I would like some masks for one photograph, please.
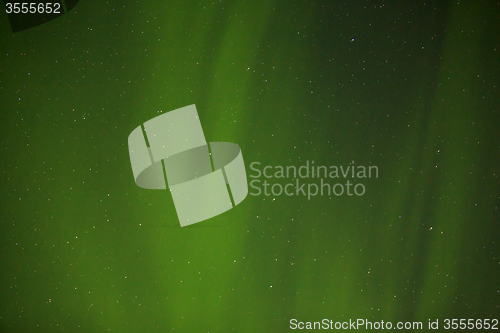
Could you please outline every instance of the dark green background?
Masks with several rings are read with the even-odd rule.
[[[498,1],[354,1],[348,2],[264,1],[81,1],[72,11],[48,23],[12,35],[5,13],[0,14],[1,231],[0,332],[288,332],[290,319],[310,321],[328,318],[337,321],[364,318],[374,321],[423,321],[451,318],[500,319],[499,167],[500,163],[500,5]],[[181,228],[169,192],[144,190],[134,184],[126,140],[133,129],[158,114],[195,103],[208,141],[236,142],[241,148],[249,176],[249,165],[256,160],[264,165],[298,165],[314,160],[317,165],[378,165],[379,178],[366,180],[366,194],[361,197],[280,197],[248,196],[241,204],[226,213],[190,227]]]

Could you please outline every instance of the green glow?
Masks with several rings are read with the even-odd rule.
[[[500,319],[499,170],[500,7],[493,2],[433,4],[366,2],[191,1],[169,2],[156,1],[93,3],[82,0],[71,12],[45,24],[12,35],[2,12],[0,19],[0,92],[2,171],[2,270],[0,276],[0,332],[64,331],[69,332],[287,332],[292,317],[302,321],[365,319],[376,321],[423,321],[451,318]],[[316,165],[378,165],[379,177],[364,180],[366,195],[353,197],[249,196],[236,207],[207,221],[181,229],[169,191],[144,190],[135,185],[126,142],[131,131],[158,114],[196,103],[205,137],[212,141],[238,143],[247,169],[254,160],[265,165],[298,165],[314,160]]]

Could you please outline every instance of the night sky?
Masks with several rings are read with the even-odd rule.
[[[374,322],[423,322],[425,332],[430,318],[442,329],[446,319],[500,319],[500,3],[496,1],[219,1],[80,1],[71,11],[51,21],[13,34],[5,11],[0,12],[0,111],[1,211],[0,332],[292,332],[290,320],[343,322],[360,318]],[[133,129],[158,115],[195,103],[207,141],[233,142],[240,145],[249,184],[257,174],[249,165],[263,167],[292,166],[378,166],[378,177],[364,178],[257,178],[284,187],[287,183],[363,183],[364,195],[251,195],[224,214],[187,227],[180,227],[170,191],[140,189],[134,182],[127,140]]]

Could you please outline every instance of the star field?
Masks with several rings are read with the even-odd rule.
[[[73,332],[284,332],[290,330],[290,320],[311,321],[366,318],[375,321],[422,321],[451,318],[500,319],[499,174],[500,156],[500,3],[493,1],[438,1],[424,2],[402,1],[171,1],[93,2],[81,0],[71,11],[50,22],[12,34],[6,13],[0,13],[1,224],[0,332],[68,331]],[[249,181],[252,161],[265,166],[301,166],[312,160],[317,165],[377,165],[379,177],[363,180],[367,192],[360,196],[325,196],[250,195],[237,207],[204,222],[181,228],[169,191],[139,189],[134,182],[127,144],[129,132],[157,115],[195,103],[205,135],[213,141],[236,142],[241,148]],[[292,180],[272,179],[284,185]]]

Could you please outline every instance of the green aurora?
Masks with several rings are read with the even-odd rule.
[[[5,11],[0,14],[1,217],[0,332],[289,332],[291,320],[343,322],[360,318],[376,322],[423,322],[425,332],[429,321],[439,320],[441,330],[446,319],[500,319],[500,180],[500,3],[496,1],[226,1],[83,1],[58,19],[12,34]],[[235,208],[203,222],[181,229],[169,191],[145,190],[135,185],[126,140],[133,129],[156,115],[196,103],[205,136],[212,141],[234,142],[241,147],[249,182],[252,162],[275,166],[301,165],[314,160],[317,165],[370,165],[378,167],[378,176],[361,180],[367,189],[363,196],[256,196],[250,195]]]

